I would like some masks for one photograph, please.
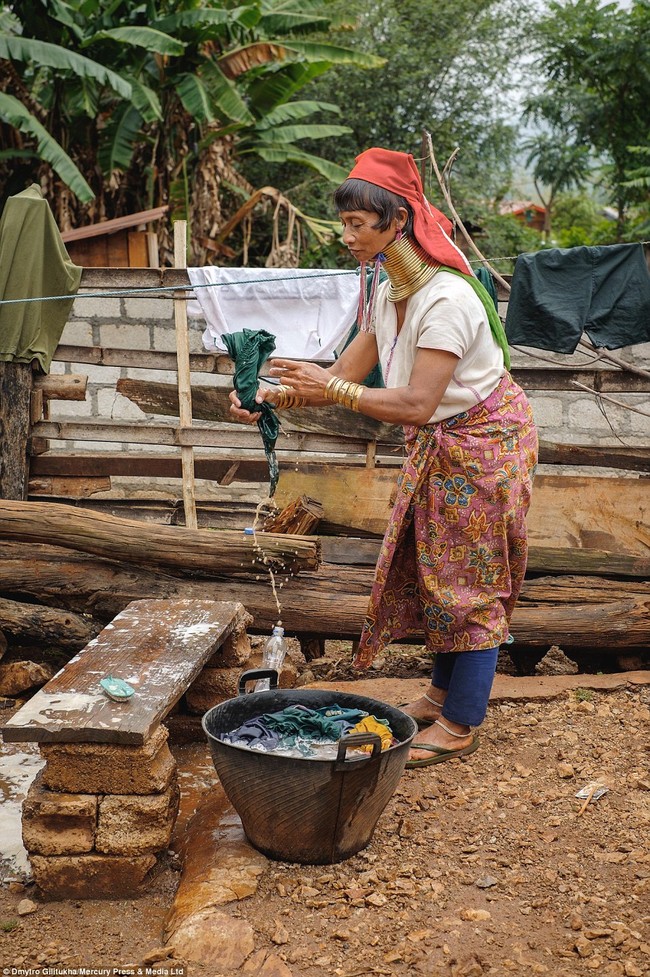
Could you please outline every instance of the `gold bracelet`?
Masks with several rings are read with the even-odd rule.
[[[339,377],[333,377],[327,383],[324,394],[325,398],[333,402],[341,404],[351,410],[359,411],[359,403],[365,387],[352,381],[347,381]]]
[[[306,406],[307,401],[305,397],[301,397],[292,392],[291,388],[285,385],[278,385],[275,389],[278,396],[275,405],[276,410],[289,409]]]

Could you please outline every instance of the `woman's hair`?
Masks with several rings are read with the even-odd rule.
[[[375,226],[380,232],[388,229],[393,219],[399,216],[399,209],[404,208],[408,214],[408,218],[404,231],[412,235],[413,211],[407,200],[403,197],[367,181],[353,178],[345,181],[334,193],[334,202],[338,212],[344,212],[362,210],[378,214],[379,220]]]

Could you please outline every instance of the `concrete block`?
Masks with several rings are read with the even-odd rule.
[[[93,340],[93,334],[92,325],[87,321],[74,319],[68,321],[65,326],[60,341],[61,344],[88,346],[94,345]]]
[[[146,745],[140,746],[128,746],[112,744],[64,743],[41,744],[40,751],[46,763],[43,773],[43,784],[51,790],[75,793],[85,793],[132,795],[147,795],[161,793],[168,789],[176,770],[176,762],[167,745],[168,731],[159,725]]]
[[[124,372],[125,376],[130,379],[151,382],[158,382],[177,385],[177,375],[175,371],[171,371],[155,370],[126,368]],[[205,375],[202,375],[204,384],[205,384]]]
[[[174,319],[173,299],[153,294],[151,297],[126,297],[124,301],[125,318],[143,321],[165,321]]]
[[[153,332],[153,349],[157,351],[176,352],[176,334],[172,323],[171,327],[165,328],[161,326],[156,327]]]
[[[120,297],[90,298],[77,297],[74,302],[71,317],[89,319],[100,317],[109,318],[117,318],[121,315]]]
[[[151,324],[138,321],[124,321],[117,323],[101,323],[99,329],[101,346],[119,349],[132,349],[147,350],[151,348]]]
[[[87,392],[85,401],[50,401],[49,414],[49,420],[56,421],[71,420],[78,420],[82,418],[96,417],[96,408],[93,402],[90,392]]]
[[[109,387],[105,387],[97,390],[97,408],[100,417],[114,419],[143,420],[148,416],[137,405],[113,388]]]
[[[100,799],[95,845],[97,851],[107,854],[135,856],[163,850],[168,847],[178,810],[180,793],[175,780],[164,793],[140,796],[130,795],[110,795]]]
[[[111,367],[98,365],[82,364],[72,364],[72,372],[82,374],[88,377],[88,384],[94,384],[102,386],[114,386],[121,375],[121,369],[118,367]]]
[[[547,428],[558,427],[562,425],[563,415],[563,403],[561,397],[531,397],[530,400],[535,422],[539,428]]]
[[[50,856],[55,855],[84,853],[93,850],[97,817],[97,797],[93,795],[54,792],[44,788],[42,770],[34,780],[23,803],[22,816],[22,834],[24,847],[31,853]]]
[[[573,400],[568,408],[568,419],[570,428],[585,431],[589,431],[593,438],[612,436],[612,429],[620,434],[627,432],[629,423],[630,412],[614,405],[603,402],[604,410],[609,422],[603,414],[595,398],[591,397],[581,397]]]
[[[147,875],[156,863],[156,857],[152,854],[136,856],[112,856],[95,854],[53,856],[29,855],[34,880],[45,898],[58,900],[69,899],[122,899],[141,895],[141,887]]]

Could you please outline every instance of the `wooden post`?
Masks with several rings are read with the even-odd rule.
[[[33,377],[31,364],[8,362],[0,362],[0,498],[11,500],[25,500],[27,496],[29,473],[29,460],[27,450],[30,427],[32,384]]]
[[[176,292],[174,298],[174,310],[176,338],[178,395],[179,399],[179,416],[181,429],[192,427],[192,405],[190,375],[188,327],[186,297],[185,292]],[[194,451],[192,446],[181,446],[183,499],[186,528],[197,529],[194,469]],[[187,221],[176,220],[174,224],[174,268],[185,268],[187,263]]]

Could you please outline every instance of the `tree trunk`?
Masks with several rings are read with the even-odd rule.
[[[29,476],[29,463],[27,448],[30,429],[30,412],[33,376],[30,364],[7,362],[0,362],[0,499],[22,500],[26,498]]]
[[[77,649],[83,648],[100,629],[87,618],[69,611],[59,610],[53,607],[31,604],[0,598],[0,626],[3,631],[23,639],[37,640],[42,643]]]
[[[55,503],[0,501],[0,538],[50,544],[140,565],[167,567],[185,573],[203,574],[260,572],[269,567],[293,573],[305,568],[315,569],[319,562],[319,545],[317,541],[301,537],[258,533],[255,537],[236,531],[189,529],[166,526],[152,526],[136,520],[129,520]]]

